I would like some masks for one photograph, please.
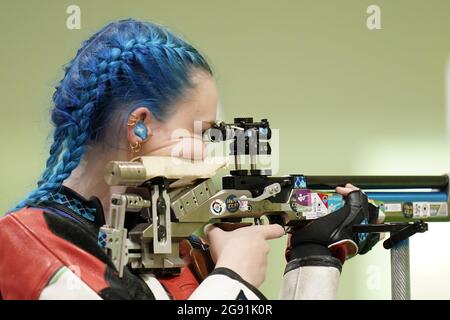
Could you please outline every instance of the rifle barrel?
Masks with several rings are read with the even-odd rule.
[[[345,184],[350,183],[362,189],[439,189],[441,190],[446,189],[449,183],[449,175],[437,175],[433,176],[428,176],[306,176],[307,187],[311,189],[319,189],[321,190],[334,189],[338,186],[345,186]]]

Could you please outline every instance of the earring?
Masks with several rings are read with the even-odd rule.
[[[137,141],[133,144],[130,143],[130,147],[133,153],[136,153],[140,151],[141,149],[141,142]]]
[[[128,121],[127,125],[131,127],[134,126],[133,131],[134,134],[143,141],[145,141],[149,135],[149,131],[143,121],[142,121],[133,113],[132,112]],[[142,146],[142,142],[137,140],[134,144],[130,143],[130,147],[132,151],[132,152],[136,153],[140,151]]]
[[[127,124],[129,126],[133,126],[137,124],[135,123],[139,120],[137,116],[133,113],[130,116],[130,117]]]
[[[143,121],[140,121],[136,123],[133,131],[135,135],[143,140],[146,140],[148,136],[148,131]]]

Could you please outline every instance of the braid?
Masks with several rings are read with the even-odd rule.
[[[58,159],[58,156],[61,150],[63,137],[62,139],[63,134],[64,134],[62,129],[61,128],[57,128],[54,133],[53,136],[53,142],[50,148],[49,155],[50,155],[46,163],[46,169],[43,174],[41,178],[38,182],[38,186],[42,184],[43,182],[47,181],[50,175],[52,174],[53,168],[56,164]]]
[[[90,119],[94,110],[96,101],[98,97],[99,88],[96,87],[96,80],[106,78],[102,75],[107,71],[105,64],[100,64],[99,69],[102,73],[96,76],[91,76],[88,82],[88,91],[81,93],[80,102],[81,107],[73,112],[70,116],[65,126],[63,126],[65,137],[61,142],[62,130],[55,129],[54,142],[50,149],[50,156],[46,164],[46,169],[39,183],[39,187],[29,194],[16,208],[22,207],[31,202],[37,202],[43,197],[54,191],[58,190],[64,181],[79,164],[85,150],[85,144],[89,137],[90,127]],[[110,64],[114,67],[114,62]]]
[[[97,132],[102,126],[102,122],[112,110],[104,111],[116,100],[125,102],[144,101],[158,120],[168,113],[166,104],[182,94],[183,88],[189,85],[189,66],[194,65],[211,73],[209,66],[201,55],[192,47],[163,28],[149,23],[142,23],[131,20],[124,20],[107,26],[85,42],[67,68],[65,76],[57,88],[53,98],[55,105],[52,115],[52,119],[56,126],[45,170],[38,183],[38,187],[17,205],[15,209],[23,208],[28,203],[36,203],[50,194],[59,190],[62,184],[79,164],[85,153],[85,147],[90,139],[97,136]],[[132,113],[128,111],[124,114]]]

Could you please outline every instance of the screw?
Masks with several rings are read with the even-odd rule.
[[[164,239],[166,236],[166,228],[163,226],[161,224],[158,228],[158,238],[160,239]]]

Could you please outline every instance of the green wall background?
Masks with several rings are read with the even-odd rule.
[[[379,0],[309,1],[226,1],[222,0],[160,1],[99,1],[1,0],[0,5],[1,58],[0,63],[0,149],[2,153],[0,160],[0,211],[4,212],[32,188],[44,165],[48,146],[50,102],[54,87],[63,75],[62,66],[70,60],[83,40],[106,23],[116,19],[130,17],[158,22],[181,34],[206,54],[214,66],[227,121],[236,116],[268,117],[274,127],[281,130],[281,153],[280,174],[296,173],[315,174],[428,174],[450,172],[450,147],[447,136],[445,98],[445,69],[450,50],[450,1]],[[429,233],[412,238],[412,276],[413,298],[450,298],[450,254],[448,248],[450,225],[433,224]],[[390,299],[389,254],[379,246],[370,255],[354,258],[346,263],[341,280],[339,299]],[[268,276],[262,290],[270,298],[277,298],[284,264],[282,257],[284,241],[273,241]],[[371,3],[381,6],[382,30],[369,31],[366,26],[366,9]],[[76,4],[81,7],[82,30],[68,30],[65,25],[67,5]]]

